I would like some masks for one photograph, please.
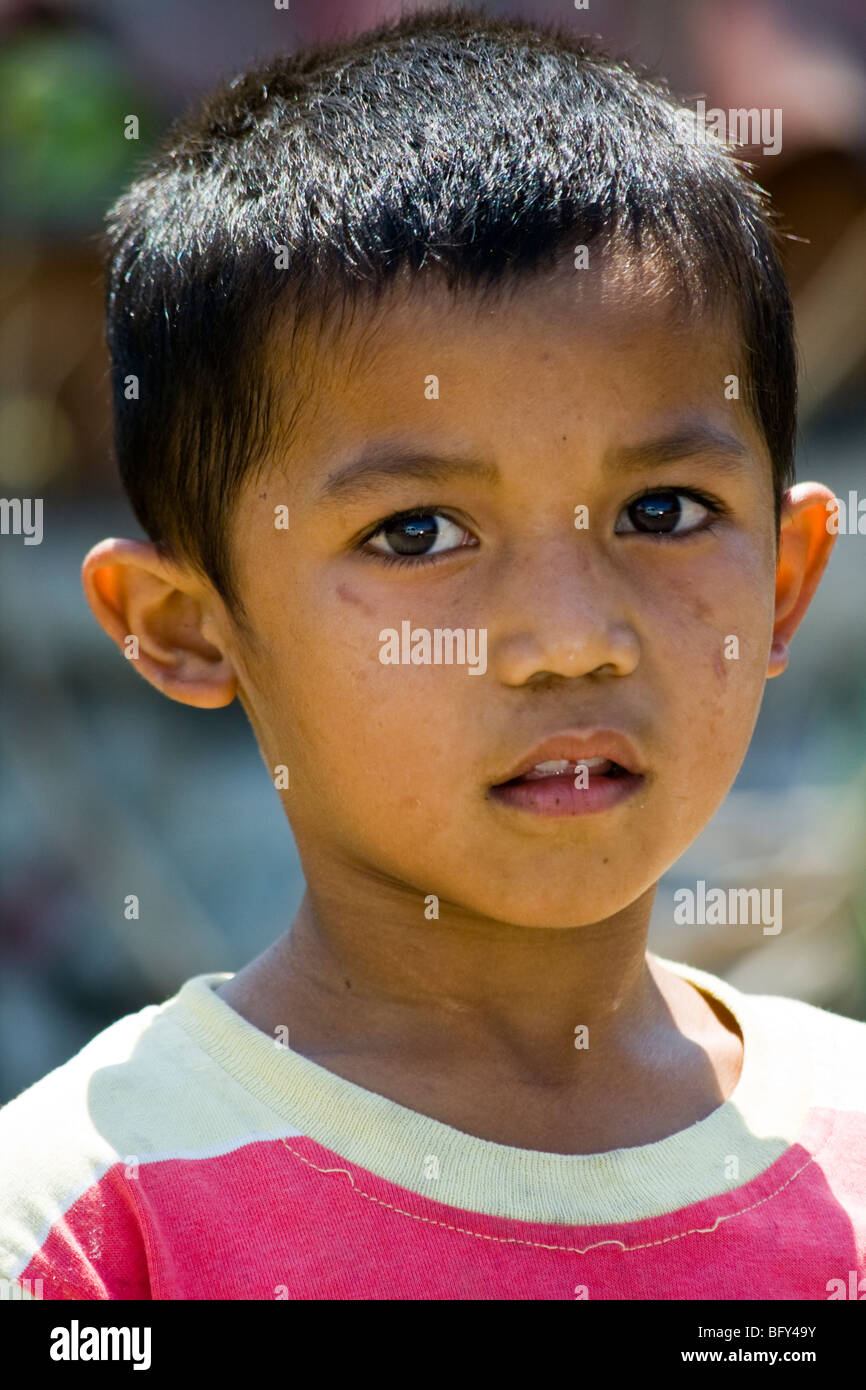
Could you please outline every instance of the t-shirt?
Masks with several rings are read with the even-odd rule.
[[[198,974],[166,1002],[124,1017],[0,1110],[0,1277],[17,1283],[14,1296],[52,1299],[545,1300],[805,1299],[866,1298],[866,1025],[785,997],[747,995],[705,972],[664,960],[662,964],[726,1006],[739,1024],[745,1046],[742,1072],[733,1094],[702,1120],[657,1142],[588,1155],[564,1155],[508,1146],[466,1134],[333,1074],[243,1019],[214,991],[231,974]]]

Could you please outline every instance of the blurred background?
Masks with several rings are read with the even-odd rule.
[[[293,0],[285,10],[266,0],[32,0],[0,5],[0,497],[44,498],[43,543],[0,535],[0,766],[0,1104],[62,1062],[114,1018],[170,996],[192,973],[237,969],[285,929],[302,897],[303,880],[291,837],[240,707],[203,712],[164,699],[139,678],[90,616],[78,578],[83,553],[104,535],[140,533],[122,496],[113,468],[98,236],[104,211],[175,115],[211,85],[268,53],[354,32],[426,5],[375,0]],[[862,1019],[866,1010],[866,534],[840,534],[823,584],[794,644],[789,672],[769,684],[754,741],[736,785],[709,827],[660,884],[650,942],[659,954],[716,972],[748,991],[786,994]],[[776,157],[750,153],[789,233],[785,256],[797,307],[803,404],[797,475],[866,500],[866,5],[849,0],[591,0],[589,5],[488,3],[488,12],[558,20],[659,71],[685,98],[715,107],[783,108],[783,148]],[[672,894],[701,880],[710,885],[783,889],[783,930],[771,937],[758,926],[675,926]],[[124,117],[138,116],[139,140],[124,139]],[[140,898],[139,920],[123,915],[129,893]]]

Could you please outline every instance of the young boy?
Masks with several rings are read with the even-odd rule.
[[[170,698],[207,709],[241,699],[295,835],[307,893],[287,933],[241,971],[194,977],[171,1000],[120,1020],[0,1114],[0,1273],[33,1294],[60,1299],[829,1299],[866,1289],[866,1026],[787,998],[746,996],[712,976],[645,951],[654,887],[724,800],[747,751],[766,678],[779,675],[831,551],[826,487],[793,483],[795,362],[790,305],[762,198],[727,148],[703,135],[662,88],[561,33],[449,10],[264,66],[228,84],[181,125],[111,213],[108,315],[119,469],[148,541],[107,539],[86,556],[83,585],[97,619],[147,680]]]

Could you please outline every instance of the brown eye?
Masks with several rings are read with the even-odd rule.
[[[466,544],[465,538],[469,533],[461,526],[435,510],[396,515],[387,519],[368,537],[367,546],[376,553],[387,559],[419,557],[419,559],[455,550]],[[372,544],[378,539],[384,540],[385,546]]]
[[[698,529],[712,511],[707,505],[689,494],[681,491],[657,491],[644,494],[628,504],[618,520],[615,531],[619,533],[632,531],[647,534],[681,534]],[[622,516],[627,517],[628,525],[621,525]]]

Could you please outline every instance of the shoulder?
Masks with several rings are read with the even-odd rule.
[[[62,1168],[64,1159],[87,1152],[97,1166],[116,1151],[110,1137],[100,1129],[100,1099],[122,1085],[137,1046],[158,1013],[157,1006],[149,1006],[138,1013],[125,1016],[98,1034],[68,1061],[38,1080],[0,1109],[0,1163],[5,1174],[24,1165],[32,1178],[48,1167],[55,1171]]]
[[[111,1297],[88,1254],[100,1248],[105,1230],[124,1231],[129,1261],[129,1243],[139,1239],[132,1207],[114,1180],[161,1142],[160,1125],[165,1129],[183,1101],[185,1062],[198,1049],[166,1012],[167,1005],[150,1005],[111,1024],[68,1060],[0,1108],[0,1190],[4,1195],[0,1220],[0,1279],[17,1280],[34,1263],[33,1274],[48,1273],[48,1264],[60,1271],[54,1297]]]
[[[821,1008],[815,1005],[781,996],[749,996],[751,1008],[761,1010],[771,1038],[775,1032],[782,1039],[788,1039],[787,1045],[801,1057],[803,1065],[809,1067],[812,1083],[812,1104],[820,1107],[866,1112],[866,1023]]]
[[[866,1023],[788,996],[747,993],[708,972],[690,966],[656,957],[660,964],[719,1000],[736,1020],[759,1065],[771,1083],[787,1087],[804,1085],[811,1106],[866,1113]]]

